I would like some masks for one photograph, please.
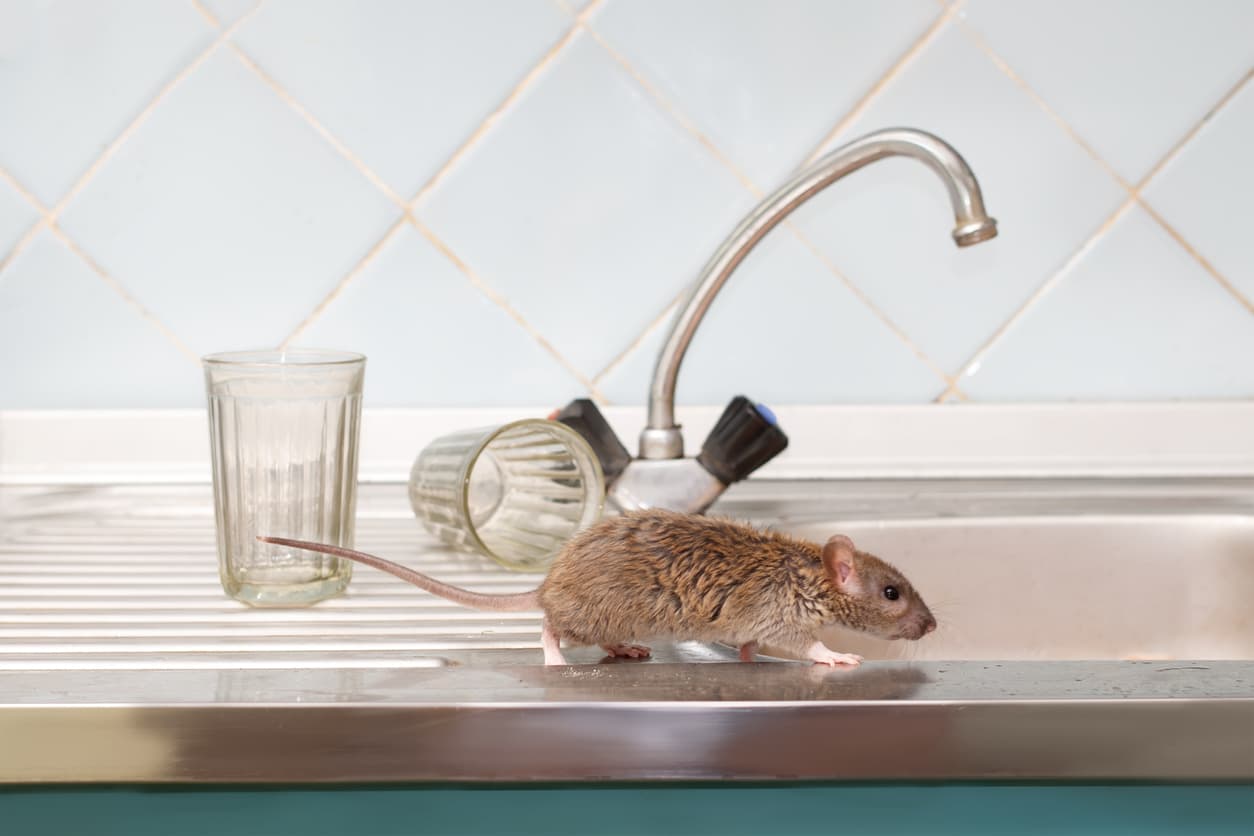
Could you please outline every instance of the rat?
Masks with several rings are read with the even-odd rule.
[[[599,645],[614,657],[646,658],[650,648],[630,642],[651,639],[718,641],[738,646],[741,660],[751,661],[758,645],[769,645],[822,665],[856,667],[863,657],[831,650],[817,636],[822,627],[837,624],[888,639],[918,640],[936,628],[936,619],[902,572],[875,556],[857,549],[848,537],[836,533],[823,545],[731,520],[659,510],[645,510],[609,517],[572,536],[554,560],[543,582],[533,591],[511,594],[484,594],[456,587],[380,557],[332,545],[277,537],[258,537],[261,541],[343,557],[385,571],[440,597],[471,608],[500,612],[538,609],[543,612],[542,642],[545,665],[566,665],[560,644]]]

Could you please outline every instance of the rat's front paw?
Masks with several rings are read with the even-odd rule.
[[[857,667],[863,658],[856,654],[847,654],[834,651],[819,642],[816,642],[807,649],[807,658],[818,664],[833,666]]]

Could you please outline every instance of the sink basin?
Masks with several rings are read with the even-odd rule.
[[[1027,517],[1023,516],[813,523],[784,527],[792,533],[820,542],[836,531],[849,535],[859,547],[893,562],[910,578],[939,619],[938,631],[919,642],[887,641],[836,628],[823,637],[830,647],[876,659],[931,660],[1115,660],[1254,659],[1254,517],[1234,515],[1098,515]]]

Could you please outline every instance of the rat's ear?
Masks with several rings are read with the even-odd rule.
[[[826,542],[822,552],[823,563],[832,581],[840,591],[851,594],[859,591],[861,587],[855,564],[856,549],[851,539],[843,535],[834,535]]]

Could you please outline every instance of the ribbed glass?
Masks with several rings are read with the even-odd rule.
[[[571,535],[599,519],[604,503],[604,479],[599,463],[584,439],[565,425],[547,420],[525,420],[501,426],[468,430],[442,436],[423,449],[410,472],[409,495],[414,510],[430,531],[447,543],[481,552],[513,570],[544,570]]]
[[[352,547],[354,538],[358,443],[365,356],[346,352],[294,350],[219,353],[204,358],[208,403],[220,577],[227,595],[254,606],[301,606],[342,592],[351,577],[351,561],[256,541],[257,534],[304,539]]]

